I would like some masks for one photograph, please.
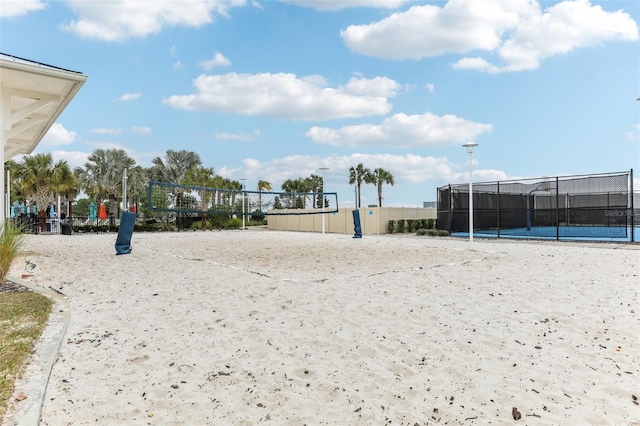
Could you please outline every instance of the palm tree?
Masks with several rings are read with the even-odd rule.
[[[149,174],[148,170],[138,165],[131,168],[128,172],[128,187],[127,185],[128,195],[131,194],[133,205],[135,209],[135,213],[140,215],[139,200],[146,200],[148,194]],[[142,204],[146,206],[146,203]]]
[[[52,194],[56,189],[60,185],[67,179],[71,173],[67,161],[61,160],[54,164],[51,153],[41,153],[30,156],[28,155],[24,156],[22,162],[16,164],[16,175],[19,180],[25,195],[35,197],[38,210],[38,215],[41,229],[46,228],[46,209]]]
[[[237,196],[243,189],[243,183],[239,181],[235,180],[231,180],[227,179],[224,183],[224,188],[231,190],[230,194],[231,200],[232,211],[236,211],[241,209],[241,205],[236,207],[236,200]],[[244,196],[244,194],[241,195]]]
[[[152,170],[153,178],[163,182],[181,184],[186,175],[187,171],[202,164],[200,157],[197,153],[191,151],[183,150],[177,151],[170,149],[166,152],[164,160],[160,157],[157,157],[152,160]]]
[[[232,211],[235,203],[236,191],[241,190],[242,186],[240,182],[231,180],[227,178],[218,177],[216,180],[217,185],[214,185],[222,190],[218,192],[218,199],[216,203],[218,205],[222,205],[224,210],[228,210],[229,214]]]
[[[66,209],[67,216],[70,221],[73,215],[72,211],[72,207],[73,201],[77,195],[79,191],[79,182],[75,174],[71,170],[68,166],[67,166],[61,175],[61,179],[55,186],[55,192],[63,196],[67,204]]]
[[[364,179],[366,175],[370,173],[370,170],[364,167],[362,163],[360,163],[355,167],[351,167],[349,171],[350,174],[349,179],[349,184],[357,184],[357,203],[356,208],[361,208],[361,186]]]
[[[200,157],[197,153],[191,151],[183,150],[177,151],[170,149],[166,152],[164,160],[158,156],[151,161],[153,165],[150,170],[152,179],[163,182],[172,183],[178,185],[182,184],[188,171],[202,164]],[[182,204],[184,192],[182,188],[176,187],[173,194],[169,194],[174,198],[176,208],[179,210]],[[178,229],[182,231],[182,224],[181,213],[178,211]]]
[[[215,175],[214,168],[206,168],[202,166],[197,166],[187,171],[184,181],[184,184],[196,186],[203,188],[212,188]],[[209,208],[209,204],[212,198],[212,194],[210,190],[206,189],[200,189],[196,191],[200,197],[200,209],[202,213],[201,228],[206,230],[207,218],[207,212]]]
[[[376,168],[373,172],[369,172],[365,175],[364,179],[366,183],[372,184],[377,187],[378,199],[378,206],[382,208],[382,186],[385,182],[393,186],[394,184],[394,177],[392,173],[382,168]]]
[[[215,192],[212,200],[214,208],[217,208],[218,205],[222,203],[222,192],[221,190],[224,186],[224,178],[216,174],[212,180],[211,185],[215,190]]]
[[[284,203],[284,209],[293,208],[293,193],[296,192],[296,185],[295,180],[291,179],[287,179],[282,183],[281,187],[282,191],[287,193],[283,195]]]
[[[260,211],[262,211],[262,191],[271,191],[272,189],[271,183],[267,181],[259,180],[257,186],[257,191],[259,192],[258,209]]]
[[[309,178],[306,179],[308,187],[311,192],[318,193],[322,191],[323,177],[313,174],[311,174]],[[314,208],[318,208],[322,207],[320,198],[315,195],[314,193],[312,205]]]
[[[302,209],[306,208],[306,202],[307,196],[302,194],[309,192],[311,185],[309,178],[299,178],[295,179],[288,179],[281,185],[283,192],[289,193],[286,197],[286,208],[297,208]]]
[[[105,196],[109,199],[109,215],[111,224],[113,224],[118,212],[118,202],[117,190],[122,188],[122,178],[125,169],[129,169],[135,166],[135,161],[122,149],[96,149],[88,158],[84,168],[76,168],[74,172],[79,179],[81,186],[88,195],[92,195],[100,203]]]

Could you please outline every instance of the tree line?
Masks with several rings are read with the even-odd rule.
[[[240,181],[225,178],[217,174],[214,168],[203,166],[200,156],[193,151],[168,149],[164,157],[153,158],[151,167],[142,167],[122,149],[96,149],[87,159],[84,166],[71,169],[65,159],[55,162],[50,152],[23,156],[20,161],[11,160],[6,163],[11,179],[11,200],[19,200],[36,206],[41,223],[46,223],[46,208],[60,196],[65,202],[67,215],[72,217],[74,201],[82,191],[86,194],[89,202],[108,203],[110,218],[117,218],[119,202],[122,198],[122,179],[125,168],[128,176],[127,197],[139,212],[147,212],[145,204],[149,182],[153,181],[239,191],[245,189]],[[314,208],[322,207],[324,197],[316,195],[323,192],[323,177],[311,173],[311,176],[285,180],[281,185],[282,193],[316,193],[313,200],[293,196],[283,200],[287,205],[275,205],[270,207],[305,208],[309,200]],[[357,203],[360,208],[360,192],[362,183],[374,184],[378,191],[378,205],[382,206],[382,184],[394,185],[394,176],[383,168],[369,170],[361,163],[349,170],[349,184],[356,185],[358,197]],[[272,183],[259,179],[256,189],[260,196],[259,205],[262,209],[261,192],[272,190]]]

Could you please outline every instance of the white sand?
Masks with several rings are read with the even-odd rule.
[[[357,241],[345,235],[250,231],[134,234],[132,254],[115,256],[115,235],[28,236],[28,258],[37,265],[30,282],[57,289],[70,298],[71,322],[51,377],[42,414],[42,425],[258,425],[339,425],[426,424],[628,425],[640,419],[640,409],[631,396],[640,397],[640,246],[570,244],[446,239],[405,236],[367,236]],[[516,423],[511,414],[515,406],[523,417]],[[28,379],[18,384],[17,394],[26,390]],[[23,272],[24,260],[12,272],[18,276]],[[19,402],[10,416],[19,415]]]

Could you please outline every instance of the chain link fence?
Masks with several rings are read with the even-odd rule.
[[[626,172],[586,175],[563,176],[476,183],[472,184],[474,236],[567,240],[636,242],[640,236],[640,193],[633,192],[633,170]],[[469,183],[463,184],[452,184],[438,188],[438,228],[447,230],[453,235],[465,236],[469,234]]]

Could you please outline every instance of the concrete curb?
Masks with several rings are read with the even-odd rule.
[[[11,281],[15,282],[52,299],[54,303],[47,327],[44,331],[36,351],[36,365],[26,387],[23,391],[29,397],[20,404],[25,404],[20,408],[19,415],[13,424],[17,426],[36,426],[40,424],[40,418],[48,384],[53,366],[58,356],[60,348],[68,327],[70,319],[70,305],[68,300],[60,293],[44,288],[14,277],[6,277]]]

